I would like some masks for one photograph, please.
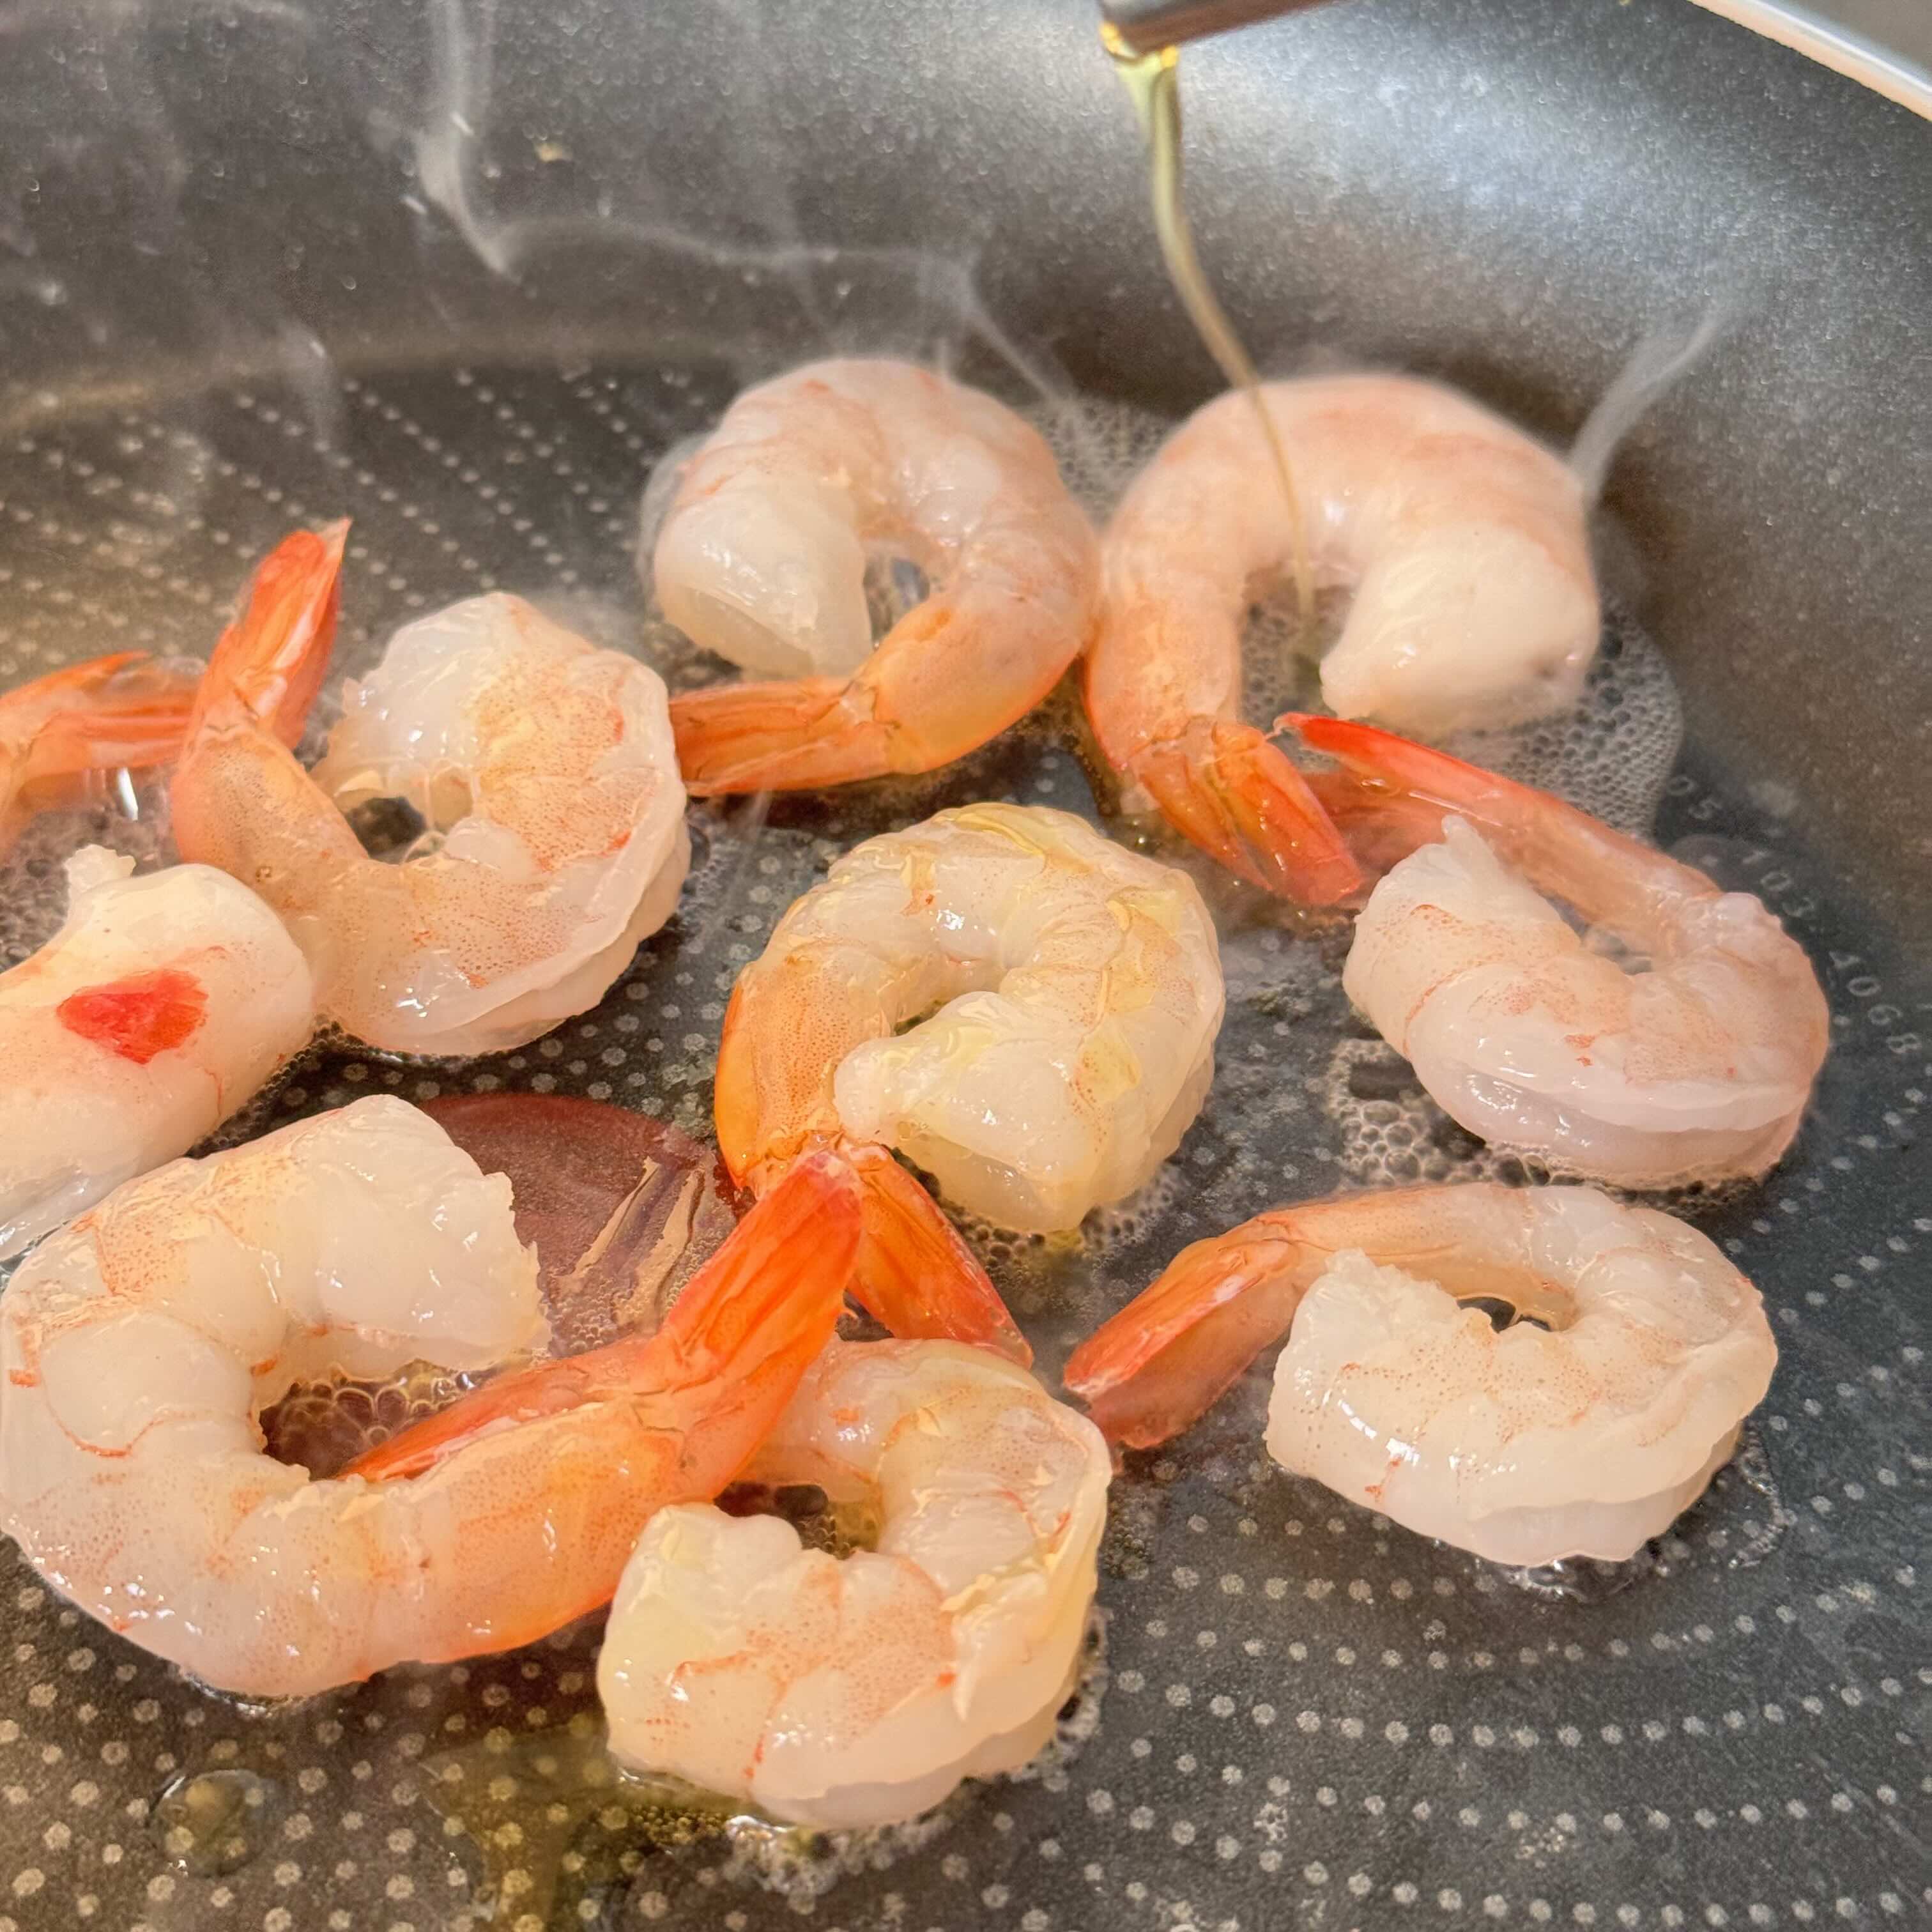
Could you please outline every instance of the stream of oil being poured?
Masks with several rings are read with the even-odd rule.
[[[1306,519],[1286,452],[1264,400],[1259,375],[1208,282],[1196,254],[1184,201],[1178,49],[1171,46],[1144,55],[1133,52],[1111,23],[1102,23],[1100,38],[1136,107],[1147,154],[1153,219],[1169,278],[1199,336],[1230,383],[1246,394],[1266,442],[1282,491],[1291,530],[1293,577],[1302,636],[1312,635],[1315,590]]]

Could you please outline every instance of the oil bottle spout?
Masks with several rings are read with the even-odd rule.
[[[1100,10],[1104,22],[1127,52],[1137,55],[1148,54],[1207,36],[1324,4],[1324,0],[1100,0]]]

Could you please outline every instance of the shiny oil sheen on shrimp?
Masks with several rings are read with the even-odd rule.
[[[298,1379],[384,1375],[412,1361],[470,1372],[526,1354],[544,1340],[536,1254],[517,1240],[507,1180],[483,1174],[425,1114],[380,1095],[201,1160],[180,1160],[126,1184],[34,1251],[0,1303],[0,1522],[46,1581],[109,1626],[211,1684],[256,1698],[306,1695],[410,1660],[448,1660],[527,1643],[607,1600],[646,1520],[662,1504],[704,1499],[724,1487],[777,1416],[834,1329],[859,1234],[855,1187],[832,1162],[801,1162],[688,1286],[662,1330],[497,1378],[325,1480],[267,1456],[256,1418]]]
[[[1276,1461],[1408,1526],[1508,1564],[1535,1566],[1577,1556],[1622,1559],[1670,1526],[1730,1456],[1742,1419],[1763,1398],[1778,1354],[1759,1293],[1706,1237],[1669,1216],[1574,1185],[1522,1189],[1474,1183],[1356,1194],[1274,1210],[1185,1250],[1148,1288],[1075,1351],[1065,1378],[1113,1438],[1139,1447],[1166,1441],[1203,1414],[1264,1349],[1281,1340],[1265,1440]],[[1528,1316],[1497,1330],[1492,1305]]]
[[[400,1053],[465,1055],[521,1046],[596,1004],[674,908],[689,864],[684,806],[662,680],[635,659],[590,646],[514,596],[473,598],[405,626],[369,676],[344,688],[344,711],[319,765],[305,771],[289,749],[327,669],[346,525],[287,538],[262,566],[242,616],[217,646],[171,789],[176,838],[184,856],[218,866],[253,886],[283,919],[314,969],[319,1010],[359,1040]],[[374,797],[400,796],[417,808],[431,834],[423,850],[388,865],[366,854],[343,813]]]
[[[1224,1004],[1217,942],[1202,897],[1184,873],[1120,848],[1072,815],[1046,808],[988,803],[956,808],[855,847],[781,921],[764,954],[742,975],[724,1026],[716,1102],[720,1144],[734,1171],[752,1179],[799,1147],[823,1142],[893,1146],[938,1177],[946,1197],[1003,1226],[1041,1232],[1073,1228],[1090,1209],[1130,1193],[1171,1154],[1206,1097]]]

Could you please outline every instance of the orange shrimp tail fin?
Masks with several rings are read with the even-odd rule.
[[[1299,771],[1258,729],[1236,722],[1195,719],[1180,736],[1147,746],[1130,760],[1130,773],[1151,794],[1168,823],[1231,871],[1261,888],[1310,906],[1332,906],[1350,897],[1363,884],[1360,872],[1342,837]]]
[[[1109,1440],[1135,1448],[1154,1446],[1180,1432],[1208,1411],[1264,1349],[1286,1335],[1305,1287],[1297,1271],[1298,1245],[1262,1218],[1227,1234],[1196,1244],[1184,1250],[1144,1292],[1113,1316],[1076,1350],[1063,1373],[1066,1386],[1088,1404],[1093,1420]]]
[[[696,796],[806,789],[878,776],[896,769],[887,754],[884,733],[872,719],[857,715],[847,698],[851,687],[836,677],[727,685],[682,694],[672,700],[670,712],[680,767],[687,790]]]
[[[1444,811],[1455,811],[1485,821],[1512,815],[1538,794],[1463,760],[1381,728],[1349,720],[1287,712],[1276,721],[1277,729],[1294,730],[1310,748],[1338,761],[1341,772],[1316,776],[1310,782],[1339,822],[1404,819],[1418,827],[1432,816],[1438,826]]]
[[[127,651],[64,667],[0,698],[0,850],[36,812],[86,802],[107,773],[152,768],[172,760],[182,747],[195,702],[199,670],[156,660],[140,652]]]
[[[340,565],[350,524],[344,519],[319,531],[297,530],[283,539],[258,566],[238,616],[224,631],[212,656],[190,728],[212,718],[254,723],[292,748],[301,738],[309,711],[328,669],[338,611]]]
[[[833,1335],[861,1245],[862,1192],[848,1166],[838,1158],[822,1154],[801,1160],[750,1212],[721,1249],[694,1277],[656,1332],[502,1376],[355,1460],[342,1473],[388,1481],[422,1475],[484,1434],[634,1392],[650,1394],[706,1386],[717,1391],[705,1427],[742,1430],[747,1456],[788,1403],[806,1369]]]
[[[1031,1352],[988,1276],[926,1188],[883,1147],[848,1149],[845,1156],[864,1188],[864,1232],[852,1293],[874,1317],[901,1339],[949,1340],[981,1345],[1024,1366],[1031,1364]]]
[[[1440,838],[1444,814],[1454,814],[1481,829],[1506,856],[1518,863],[1550,855],[1581,832],[1594,852],[1606,840],[1620,853],[1630,844],[1561,801],[1396,734],[1354,722],[1289,712],[1277,721],[1279,728],[1294,730],[1310,748],[1337,760],[1340,770],[1312,776],[1310,782],[1360,860],[1381,872],[1418,847]]]

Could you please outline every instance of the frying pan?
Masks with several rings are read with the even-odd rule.
[[[1922,1115],[1932,1084],[1928,484],[1932,485],[1932,133],[1904,106],[1682,0],[1355,0],[1190,49],[1190,186],[1203,256],[1264,367],[1341,360],[1440,374],[1559,442],[1572,436],[1642,338],[1716,318],[1715,343],[1618,448],[1598,532],[1615,616],[1594,715],[1664,844],[1769,901],[1812,951],[1833,1004],[1837,1045],[1797,1147],[1761,1187],[1677,1203],[1764,1286],[1784,1359],[1739,1462],[1676,1532],[1624,1570],[1512,1577],[1380,1523],[1265,1462],[1254,1377],[1182,1445],[1131,1462],[1114,1497],[1093,1670],[1043,1764],[875,1841],[802,1840],[742,1820],[721,1836],[662,1797],[611,1786],[594,1736],[594,1626],[466,1668],[404,1672],[295,1709],[250,1711],[210,1698],[59,1604],[9,1554],[0,1561],[0,1926],[350,1928],[680,1924],[1053,1928],[1322,1925],[1882,1926],[1928,1904],[1925,1264],[1932,1216]],[[740,0],[14,3],[0,14],[0,680],[120,644],[202,652],[248,560],[292,522],[353,512],[343,668],[409,614],[494,583],[544,596],[598,634],[660,653],[627,554],[646,467],[750,376],[833,348],[934,357],[1066,425],[1076,393],[1172,415],[1216,386],[1157,268],[1131,126],[1081,0],[868,0],[778,10]],[[1480,1159],[1348,1025],[1334,943],[1261,922],[1231,929],[1221,1079],[1162,1186],[1066,1250],[986,1242],[1047,1367],[1183,1244],[1270,1204],[1384,1171],[1469,1172]],[[595,1013],[523,1054],[456,1070],[319,1052],[230,1135],[384,1086],[415,1098],[485,1084],[614,1097],[702,1130],[722,992],[784,904],[851,839],[948,802],[1008,794],[1094,809],[1066,713],[1053,710],[947,773],[816,799],[693,811],[702,860],[684,909]],[[52,851],[30,843],[6,874],[0,944],[23,957],[56,914]],[[1683,736],[1629,736],[1617,718],[1675,688]],[[151,857],[163,833],[150,814],[110,833]]]

